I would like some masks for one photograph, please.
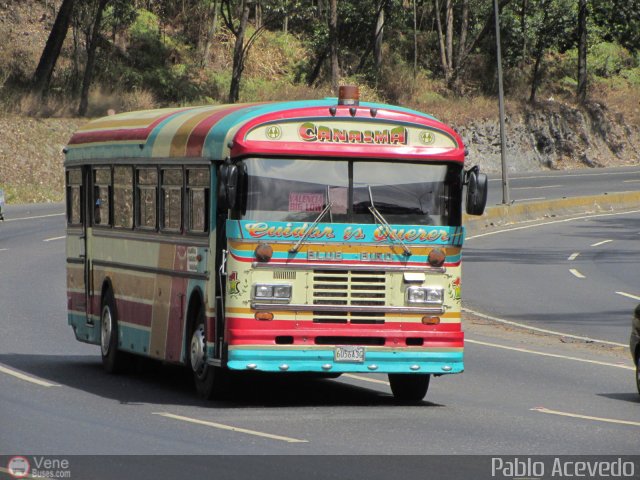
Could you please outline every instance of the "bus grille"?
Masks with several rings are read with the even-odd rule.
[[[385,320],[384,312],[375,313],[351,311],[348,307],[353,307],[356,311],[358,306],[386,306],[386,277],[385,272],[369,271],[348,271],[314,270],[313,275],[313,304],[319,308],[313,312],[313,322],[319,323],[383,324]],[[339,312],[322,310],[322,306],[345,306],[345,312]]]

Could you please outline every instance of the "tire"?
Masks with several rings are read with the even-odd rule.
[[[396,400],[403,403],[416,403],[421,402],[427,393],[430,381],[430,374],[389,374],[388,376],[392,392]]]
[[[198,313],[194,328],[192,332],[189,347],[189,365],[192,373],[197,394],[202,398],[208,400],[220,397],[227,387],[227,372],[221,368],[207,364],[206,349],[206,329],[203,309],[201,308]]]
[[[100,327],[101,331],[101,352],[103,367],[109,373],[119,373],[124,369],[126,358],[126,354],[118,350],[118,340],[119,336],[118,323],[118,319],[115,301],[112,291],[109,288],[102,299],[101,318],[101,323]]]

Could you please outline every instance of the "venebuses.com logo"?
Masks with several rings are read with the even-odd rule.
[[[7,463],[7,471],[12,477],[17,479],[30,478],[67,479],[71,479],[70,460],[61,458],[51,458],[43,456],[34,456],[29,459],[24,456],[12,456]]]

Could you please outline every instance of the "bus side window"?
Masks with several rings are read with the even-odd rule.
[[[203,168],[189,168],[187,172],[188,231],[195,233],[204,233],[208,231],[209,208],[210,177],[210,173],[209,169]]]
[[[123,228],[131,229],[133,226],[133,171],[131,166],[115,166],[114,171],[113,202],[114,218],[114,227]]]
[[[180,232],[182,228],[182,204],[183,182],[183,172],[181,168],[168,168],[162,170],[162,230],[173,232]]]
[[[158,173],[156,168],[139,168],[137,171],[137,183],[136,224],[139,228],[156,230],[157,226],[157,201]]]
[[[82,210],[82,196],[83,192],[82,181],[82,174],[80,168],[72,168],[67,170],[67,221],[68,225],[82,225],[83,221]]]
[[[93,221],[94,225],[105,226],[110,226],[110,199],[111,177],[111,168],[108,167],[104,168],[94,168],[94,194],[93,198],[94,214]]]

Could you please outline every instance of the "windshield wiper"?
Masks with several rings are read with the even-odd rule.
[[[404,242],[395,235],[390,225],[383,216],[376,208],[373,199],[372,190],[369,184],[368,187],[370,202],[369,210],[377,221],[382,226],[385,231],[387,238],[400,244],[403,250],[404,255],[408,257],[412,255],[411,251]]]
[[[317,225],[331,209],[333,202],[329,202],[320,213],[309,228],[308,228],[303,236],[296,244],[296,245],[289,249],[289,253],[293,253],[293,254],[297,253],[302,245],[306,240],[313,230]]]

